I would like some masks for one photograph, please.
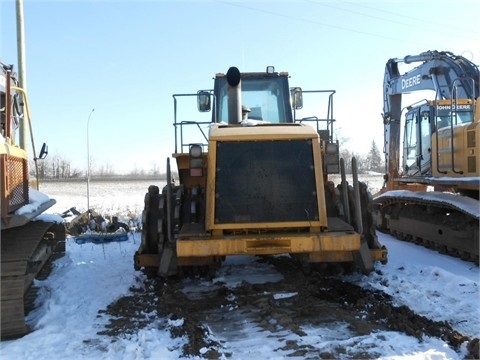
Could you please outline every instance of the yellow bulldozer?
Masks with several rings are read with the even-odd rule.
[[[12,66],[0,63],[0,168],[1,246],[1,339],[7,339],[25,335],[29,330],[25,322],[26,299],[35,278],[40,274],[44,275],[48,264],[55,258],[63,255],[65,251],[65,227],[61,221],[42,220],[38,217],[49,208],[55,204],[55,200],[38,191],[38,181],[34,187],[30,185],[28,155],[25,149],[18,145],[18,128],[21,123],[31,129],[30,114],[28,108],[28,99],[25,90],[20,87]],[[37,158],[32,135],[33,159],[35,163],[47,154],[45,143]]]

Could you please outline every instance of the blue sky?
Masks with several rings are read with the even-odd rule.
[[[134,169],[150,170],[154,167],[164,170],[166,157],[173,152],[173,93],[190,93],[212,88],[214,73],[227,71],[230,66],[236,66],[242,71],[263,71],[267,65],[274,65],[277,71],[288,71],[291,77],[290,86],[301,86],[304,90],[335,89],[334,115],[341,145],[358,154],[367,153],[374,138],[379,148],[383,148],[382,91],[384,66],[389,58],[416,54],[429,50],[450,51],[480,63],[480,28],[478,21],[480,6],[476,0],[444,1],[440,0],[410,1],[230,1],[54,1],[24,0],[27,86],[36,144],[48,143],[50,156],[57,155],[72,162],[72,167],[85,171],[87,163],[87,118],[94,107],[89,126],[90,154],[94,168],[108,167],[119,173],[127,173]],[[17,65],[15,10],[15,0],[0,0],[1,47],[0,56],[2,62]],[[197,116],[196,109],[192,105],[191,116]]]

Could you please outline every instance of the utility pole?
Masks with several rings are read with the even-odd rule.
[[[89,131],[89,125],[91,116],[95,110],[93,107],[88,117],[87,124],[87,210],[89,213],[90,209],[90,158]]]
[[[19,84],[20,87],[27,91],[26,71],[25,52],[25,40],[24,23],[23,0],[16,0],[16,11],[17,45],[18,66]],[[19,126],[19,144],[21,148],[27,151],[29,132],[29,126],[28,128],[25,106],[23,112],[24,114],[23,121],[20,121]],[[20,103],[24,103],[25,99],[23,98],[23,94],[20,94]]]

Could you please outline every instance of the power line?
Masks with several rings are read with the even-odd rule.
[[[231,6],[242,8],[275,16],[289,19],[312,24],[336,29],[344,31],[351,32],[363,35],[386,39],[388,40],[403,41],[403,39],[387,36],[381,34],[363,31],[336,25],[325,23],[318,21],[305,18],[287,15],[269,10],[266,10],[248,6],[243,3],[242,4],[219,0],[213,0],[216,2]]]
[[[420,22],[424,24],[428,23],[435,26],[440,26],[443,28],[449,28],[454,29],[462,33],[462,36],[468,36],[468,32],[476,33],[474,30],[452,25],[452,23],[441,23],[429,20],[432,18],[417,18],[411,15],[405,15],[386,10],[379,9],[371,6],[366,5],[363,3],[357,3],[345,1],[341,1],[341,3],[352,5],[363,8],[373,10],[378,12],[387,14],[415,21]],[[357,13],[366,16],[372,16],[361,13]],[[436,31],[440,30],[437,27],[435,30]],[[456,17],[457,19],[461,19],[461,17]],[[384,20],[389,21],[393,22],[393,20]],[[472,5],[477,3],[475,1]],[[436,4],[437,7],[441,5]]]

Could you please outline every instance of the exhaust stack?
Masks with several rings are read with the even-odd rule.
[[[227,81],[229,86],[227,90],[228,100],[228,118],[229,124],[238,124],[242,121],[241,86],[241,75],[239,69],[235,67],[230,67],[226,75]]]

